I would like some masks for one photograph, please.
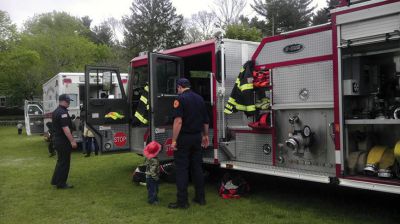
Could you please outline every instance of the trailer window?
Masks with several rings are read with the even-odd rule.
[[[29,105],[28,108],[28,115],[42,115],[43,113],[43,112],[38,106],[34,105]]]

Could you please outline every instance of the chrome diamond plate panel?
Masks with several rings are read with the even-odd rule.
[[[244,133],[236,133],[236,160],[239,161],[262,164],[272,165],[272,151],[268,154],[263,153],[263,147],[268,144],[272,148],[272,135],[268,134]]]
[[[273,69],[273,87],[274,85],[273,96],[274,104],[308,103],[323,102],[333,102],[333,65],[332,61],[323,61],[314,63],[280,67]],[[304,89],[308,91],[308,98],[304,100],[300,98],[299,94]]]

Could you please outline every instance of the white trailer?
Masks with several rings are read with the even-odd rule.
[[[85,81],[84,73],[74,73],[62,72],[57,74],[45,83],[43,85],[43,98],[44,120],[44,130],[46,133],[48,129],[46,125],[47,122],[51,122],[51,117],[52,113],[58,106],[58,97],[62,94],[68,94],[72,100],[68,109],[71,117],[75,117],[73,120],[77,130],[72,133],[78,142],[82,140],[82,125],[80,124],[81,120],[81,112],[84,103]],[[89,95],[90,98],[95,97],[101,97],[101,95],[107,96],[109,98],[115,97],[117,98],[121,96],[121,92],[115,74],[113,78],[110,90],[103,90],[102,87],[103,83],[102,74],[99,74],[99,78],[93,77],[91,84],[95,86],[100,91],[92,91]],[[121,74],[123,86],[126,89],[128,81],[128,76],[126,72]]]

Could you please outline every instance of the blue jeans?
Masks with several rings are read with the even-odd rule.
[[[146,177],[146,184],[148,192],[148,203],[153,204],[158,202],[158,196],[157,198],[158,190],[158,180],[156,180],[150,177]]]

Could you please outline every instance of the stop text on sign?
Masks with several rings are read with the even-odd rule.
[[[114,144],[119,147],[121,147],[125,145],[126,145],[127,139],[127,137],[125,133],[121,132],[117,132],[116,134],[115,132],[114,139]]]

